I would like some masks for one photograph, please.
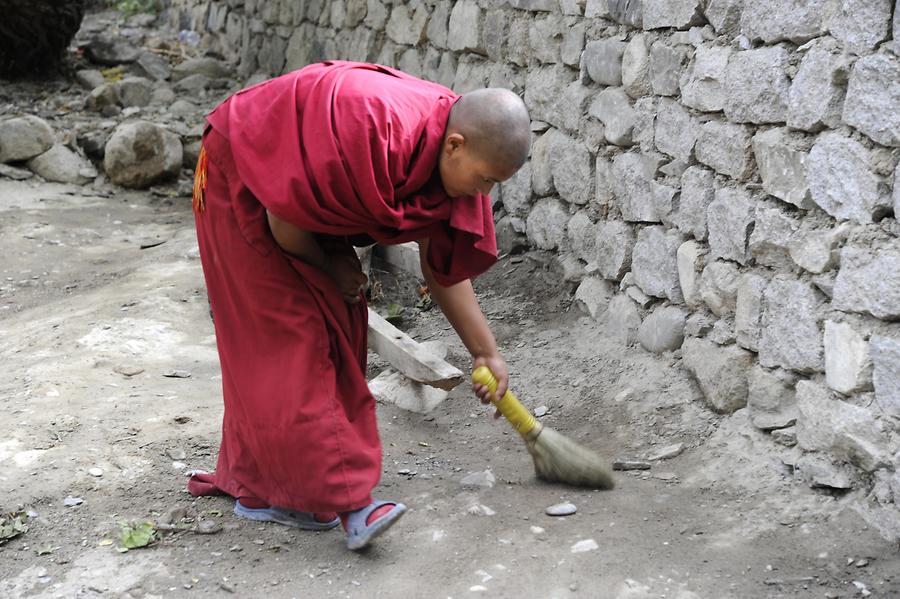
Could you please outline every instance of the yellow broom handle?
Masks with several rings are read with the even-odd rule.
[[[493,402],[496,407],[515,429],[518,433],[524,437],[534,429],[537,423],[536,419],[519,401],[508,389],[501,398]],[[479,366],[472,374],[472,382],[488,387],[492,394],[496,392],[498,381],[487,366]]]

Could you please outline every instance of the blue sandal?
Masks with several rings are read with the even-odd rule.
[[[408,510],[404,504],[390,501],[374,501],[367,506],[346,514],[344,523],[347,535],[347,547],[351,550],[359,550],[365,548],[376,538],[388,530]],[[394,505],[392,509],[367,526],[366,522],[371,513],[384,505]]]
[[[240,500],[236,500],[233,512],[239,517],[251,520],[273,522],[304,530],[323,531],[333,529],[340,523],[340,519],[336,518],[328,522],[319,522],[313,513],[292,510],[285,508],[272,507],[264,508],[248,508],[241,504]]]

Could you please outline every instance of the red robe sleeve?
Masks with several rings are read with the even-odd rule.
[[[449,112],[458,96],[445,87],[384,67],[362,63],[336,61],[315,64],[238,92],[208,115],[209,124],[228,139],[241,180],[271,213],[307,231],[333,235],[367,234],[380,243],[392,244],[430,237],[427,261],[438,283],[448,286],[481,274],[496,261],[497,252],[490,198],[483,195],[449,198],[440,183],[437,164]]]

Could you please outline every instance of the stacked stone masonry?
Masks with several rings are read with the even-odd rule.
[[[507,86],[523,96],[533,118],[533,148],[528,164],[494,193],[501,252],[527,247],[556,252],[578,284],[575,299],[616,338],[674,358],[695,377],[709,409],[724,414],[747,408],[754,426],[780,439],[796,438],[796,451],[814,452],[840,468],[855,466],[863,494],[879,472],[900,472],[900,134],[900,16],[896,0],[411,0],[229,0],[225,2],[171,1],[172,24],[202,32],[204,46],[233,62],[240,77],[274,76],[323,59],[365,60],[394,66],[462,92],[486,86]],[[887,501],[900,508],[900,484]]]

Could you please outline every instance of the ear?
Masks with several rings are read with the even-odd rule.
[[[465,138],[461,133],[455,132],[447,135],[444,141],[444,149],[448,154],[452,154],[462,149],[465,145]]]

